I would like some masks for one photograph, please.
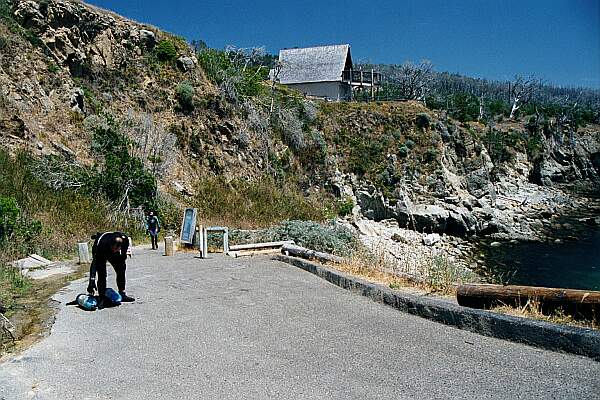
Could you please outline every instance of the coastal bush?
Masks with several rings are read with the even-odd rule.
[[[398,156],[402,158],[406,158],[407,157],[409,153],[409,149],[406,145],[402,145],[398,150]]]
[[[345,199],[341,200],[338,201],[337,210],[338,215],[342,217],[346,216],[351,214],[353,209],[355,205],[353,199],[350,197],[346,197]]]
[[[418,127],[422,129],[424,129],[428,128],[431,124],[432,120],[430,116],[426,113],[419,113],[416,117],[415,122]]]
[[[197,55],[198,60],[208,79],[219,87],[225,98],[232,103],[241,103],[244,98],[256,96],[261,92],[262,83],[268,76],[269,69],[264,66],[260,63],[261,55],[260,49],[240,49],[230,48],[223,50],[204,48]]]
[[[23,214],[16,201],[13,197],[0,197],[0,246],[10,241],[15,248],[10,251],[16,251],[20,253],[24,253],[34,249],[32,244],[37,235],[41,234],[42,228],[41,223],[34,219],[28,218]]]
[[[142,161],[129,153],[130,140],[121,132],[120,126],[112,116],[108,115],[92,124],[88,123],[88,127],[92,132],[92,151],[101,161],[99,167],[94,170],[85,186],[86,191],[92,195],[96,194],[99,190],[109,201],[117,202],[119,209],[129,205],[133,207],[143,206],[149,209],[156,209],[155,203],[157,188],[156,179],[151,173],[145,170]]]
[[[177,86],[176,91],[176,97],[182,110],[186,112],[190,112],[194,110],[194,99],[195,91],[192,85],[188,82],[182,82]]]
[[[47,257],[74,253],[73,243],[87,240],[90,234],[99,230],[108,229],[123,228],[123,219],[119,219],[108,203],[102,200],[102,194],[96,192],[94,198],[71,188],[53,188],[49,179],[40,180],[34,172],[38,169],[38,162],[26,153],[22,153],[12,156],[0,150],[0,186],[0,195],[2,203],[3,236],[10,246],[0,246],[0,262],[13,260],[32,251]]]
[[[268,240],[276,241],[285,240],[293,240],[295,244],[304,247],[314,250],[333,254],[344,255],[349,255],[356,244],[356,239],[351,231],[334,223],[326,225],[311,221],[288,220],[269,230],[264,234]]]
[[[174,44],[169,40],[161,40],[156,47],[155,52],[158,59],[163,62],[173,62],[177,57],[177,50]]]

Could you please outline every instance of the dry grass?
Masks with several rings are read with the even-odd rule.
[[[411,263],[403,263],[394,257],[393,261],[383,250],[373,253],[363,248],[356,251],[345,263],[332,265],[333,268],[365,279],[374,282],[386,285],[393,289],[415,289],[424,293],[450,296],[455,294],[457,284],[472,280],[474,276],[467,273],[459,266],[453,263],[444,255],[427,256],[422,253],[408,253]]]
[[[197,194],[192,201],[192,205],[197,208],[202,218],[202,223],[206,225],[211,224],[247,229],[253,229],[273,226],[282,220],[306,220],[323,221],[331,217],[334,206],[333,200],[327,195],[318,195],[306,196],[293,182],[278,182],[269,176],[265,176],[253,181],[246,181],[239,179],[228,182],[218,177],[206,177],[198,180],[195,189]]]
[[[527,303],[522,306],[503,305],[495,307],[489,310],[496,313],[537,320],[564,325],[600,330],[600,321],[596,320],[582,320],[576,319],[572,316],[566,314],[560,309],[551,313],[546,313],[542,311],[542,305],[537,299],[528,299]]]

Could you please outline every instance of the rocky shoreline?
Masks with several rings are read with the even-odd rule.
[[[493,268],[485,256],[486,248],[499,246],[503,243],[544,242],[561,243],[565,241],[576,241],[586,229],[600,226],[600,199],[596,196],[598,189],[594,182],[589,183],[584,195],[574,193],[573,185],[553,186],[541,186],[526,182],[510,183],[505,181],[495,185],[495,195],[487,195],[477,199],[448,198],[428,204],[415,205],[406,199],[393,206],[372,186],[363,186],[353,191],[354,185],[346,185],[341,188],[344,194],[354,199],[356,204],[352,214],[342,224],[352,229],[366,248],[393,266],[396,271],[422,277],[430,272],[432,261],[439,257],[445,258],[467,274],[471,271],[479,276],[470,279],[499,281],[503,278],[493,276]]]

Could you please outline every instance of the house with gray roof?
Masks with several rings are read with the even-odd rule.
[[[381,77],[374,72],[352,71],[353,66],[350,48],[348,44],[302,48],[284,49],[279,52],[279,74],[272,73],[272,78],[282,84],[297,90],[308,96],[337,100],[343,100],[352,99],[353,93],[353,87],[372,87],[378,85]]]

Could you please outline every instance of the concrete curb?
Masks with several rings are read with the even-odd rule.
[[[433,298],[427,298],[404,294],[394,291],[382,285],[372,283],[303,259],[278,254],[274,259],[293,265],[318,276],[340,287],[360,294],[404,312],[486,336],[522,343],[544,349],[585,356],[600,362],[600,332],[589,329],[558,325],[550,323],[494,313],[487,311],[468,308]]]

